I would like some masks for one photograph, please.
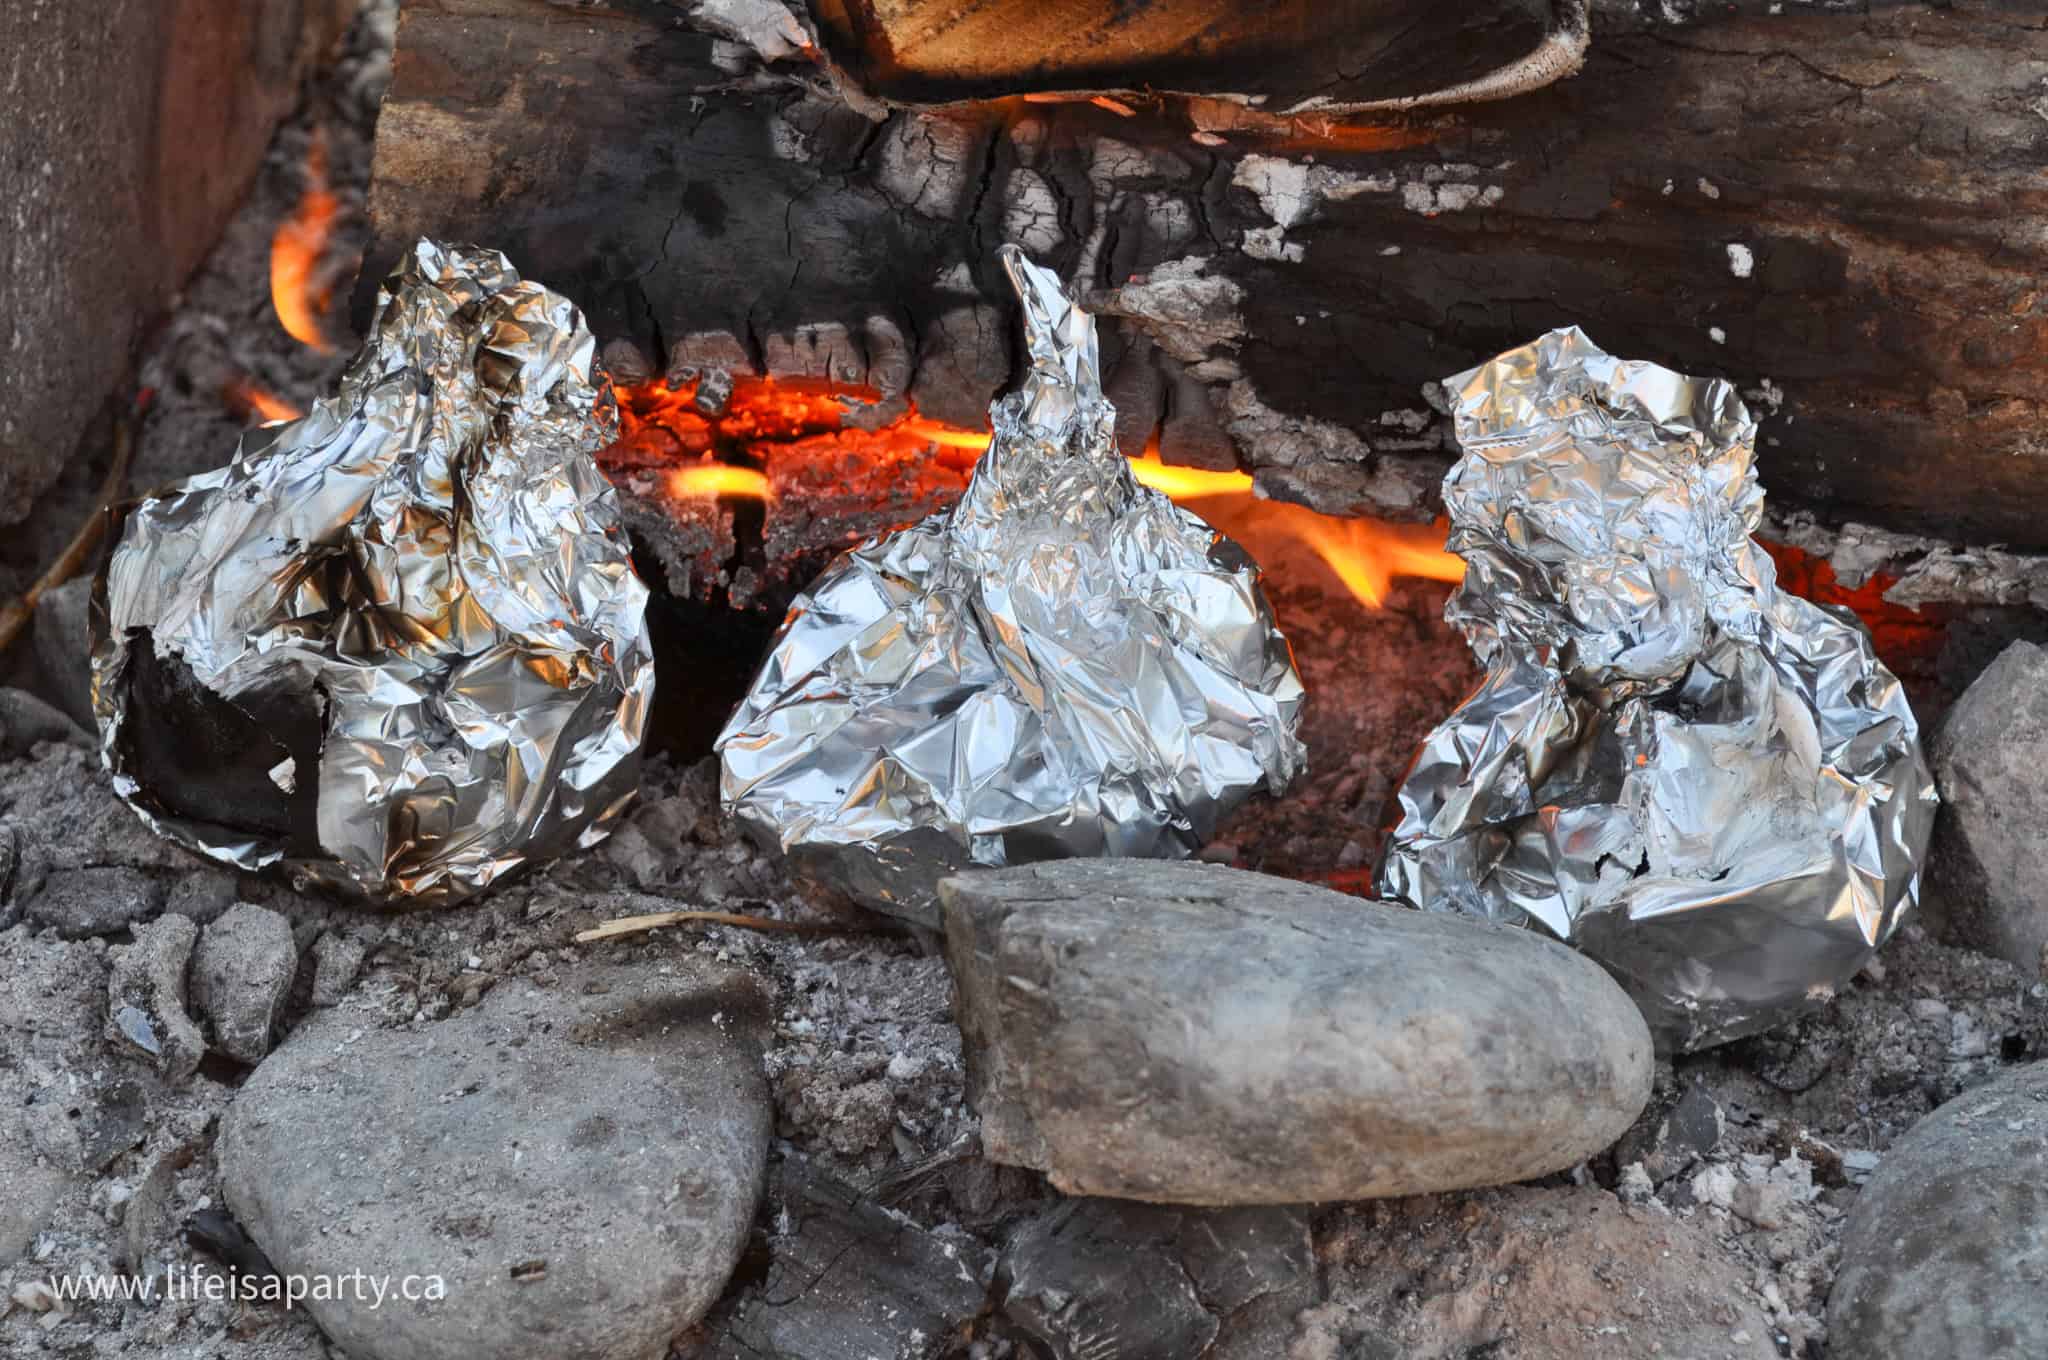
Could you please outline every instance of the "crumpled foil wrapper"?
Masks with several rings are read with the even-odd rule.
[[[1068,300],[1055,276],[1004,246],[1000,258],[1023,304],[1031,368],[1020,390],[992,406],[993,439],[956,506],[840,556],[793,605],[747,695],[718,739],[724,802],[757,841],[787,853],[795,869],[879,909],[936,926],[935,883],[958,869],[1076,856],[1186,857],[1256,789],[1283,790],[1306,765],[1298,728],[1304,690],[1250,559],[1238,545],[1135,479],[1114,441],[1114,409],[1101,393],[1093,317]]]
[[[159,833],[236,869],[284,868],[297,881],[399,906],[460,900],[527,861],[601,840],[634,792],[654,669],[643,618],[647,592],[634,573],[615,496],[591,455],[616,435],[617,415],[582,316],[567,299],[519,276],[499,252],[420,241],[383,286],[372,333],[330,396],[302,419],[246,433],[230,463],[138,503],[96,587],[93,697],[104,760],[122,797]]]
[[[1763,1029],[1830,995],[1860,968],[1912,907],[1938,799],[1907,700],[1858,621],[1777,590],[1773,561],[1752,538],[1764,504],[1752,464],[1755,423],[1730,384],[1609,357],[1575,328],[1554,332],[1446,382],[1463,456],[1444,481],[1453,549],[1468,567],[1446,610],[1487,670],[1479,689],[1427,738],[1396,798],[1397,822],[1378,871],[1381,894],[1415,906],[1538,925],[1602,962],[1638,1001],[1663,1049],[1694,1050]]]

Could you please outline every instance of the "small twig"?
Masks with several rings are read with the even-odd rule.
[[[868,927],[785,921],[767,917],[703,910],[674,910],[617,918],[575,935],[574,940],[579,943],[596,942],[645,932],[681,923],[696,921],[758,930],[800,933],[868,933]]]
[[[29,621],[42,595],[79,575],[105,533],[108,508],[120,494],[127,477],[133,441],[127,415],[115,418],[113,459],[92,510],[55,562],[19,597],[0,609],[0,653],[11,647]]]

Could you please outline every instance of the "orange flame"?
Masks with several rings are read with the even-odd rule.
[[[1178,465],[1167,465],[1160,461],[1153,450],[1148,448],[1144,457],[1129,459],[1135,480],[1178,501],[1225,495],[1251,496],[1254,481],[1250,475],[1235,471],[1223,472]]]
[[[306,188],[293,214],[279,225],[273,237],[270,261],[272,303],[281,325],[294,339],[324,354],[334,349],[323,333],[322,320],[331,303],[331,286],[315,280],[338,209],[338,201],[327,185],[325,140],[316,132],[309,146],[305,168]]]
[[[1292,505],[1273,507],[1288,513],[1289,528],[1316,552],[1354,596],[1373,609],[1383,605],[1394,577],[1411,577],[1455,583],[1464,579],[1464,561],[1443,548],[1448,527],[1446,520],[1426,525],[1327,517]]]
[[[1285,502],[1259,501],[1250,508],[1250,523],[1309,546],[1353,596],[1371,609],[1383,606],[1394,577],[1414,577],[1455,583],[1463,578],[1464,562],[1443,548],[1449,524],[1442,520],[1429,525],[1327,516],[1306,507]],[[1225,497],[1253,503],[1253,478],[1239,471],[1222,472],[1162,464],[1150,447],[1144,457],[1130,460],[1136,479],[1178,501]]]
[[[971,430],[953,426],[912,413],[904,418],[903,424],[907,433],[942,447],[968,449],[978,453],[986,449],[992,438],[988,432]]]
[[[273,423],[299,419],[305,412],[245,377],[229,379],[222,387],[222,398],[232,412],[242,419],[254,419],[259,423]]]
[[[880,459],[903,458],[912,466],[944,471],[956,492],[973,457],[988,447],[990,433],[952,425],[921,414],[913,407],[871,429],[846,423],[856,404],[881,401],[879,392],[820,379],[740,377],[714,417],[696,406],[697,383],[616,385],[623,437],[601,456],[601,463],[623,475],[645,468],[659,476],[669,496],[678,500],[750,499],[768,502],[834,483],[843,459],[860,448]],[[1371,609],[1382,606],[1394,577],[1410,576],[1443,581],[1462,579],[1463,562],[1443,549],[1445,527],[1326,517],[1303,506],[1257,499],[1250,474],[1167,464],[1152,446],[1130,462],[1136,480],[1180,502],[1206,499],[1211,517],[1238,519],[1260,535],[1300,542],[1313,550],[1352,594]]]
[[[767,500],[772,498],[772,488],[767,476],[759,470],[720,463],[703,463],[675,470],[666,478],[666,488],[671,496],[680,499],[726,495],[744,498]]]

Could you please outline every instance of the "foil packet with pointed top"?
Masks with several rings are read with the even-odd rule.
[[[236,869],[283,868],[299,882],[386,904],[421,907],[460,900],[528,861],[601,840],[634,793],[654,669],[643,617],[647,594],[633,571],[616,499],[592,455],[616,435],[617,414],[581,314],[565,298],[519,276],[499,252],[420,241],[383,285],[371,334],[328,396],[304,418],[246,433],[229,464],[141,501],[132,511],[95,588],[93,690],[103,757],[119,794],[159,833]]]
[[[884,911],[936,926],[935,884],[958,869],[1076,856],[1186,857],[1256,789],[1283,790],[1303,768],[1302,686],[1250,559],[1236,544],[1135,479],[1114,441],[1114,409],[1101,393],[1093,318],[1067,298],[1055,276],[1005,246],[1000,258],[1022,302],[1031,364],[1021,389],[992,406],[993,439],[956,506],[840,556],[793,605],[748,693],[718,739],[724,803],[759,842],[787,853],[797,870]]]
[[[1756,424],[1730,385],[1606,355],[1578,330],[1567,328],[1446,381],[1462,456],[1444,481],[1453,549],[1468,563],[1446,610],[1488,672],[1476,692],[1427,738],[1395,800],[1396,823],[1378,870],[1381,895],[1412,905],[1534,925],[1576,945],[1609,969],[1640,1004],[1662,1049],[1688,1051],[1756,1032],[1827,998],[1861,967],[1913,906],[1937,800],[1907,698],[1857,621],[1778,590],[1772,560],[1752,538],[1764,505],[1752,462]]]

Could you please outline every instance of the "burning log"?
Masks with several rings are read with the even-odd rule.
[[[517,264],[584,301],[600,335],[668,365],[870,388],[876,404],[967,429],[1019,366],[988,248],[1014,239],[1095,289],[1089,304],[1126,323],[1105,341],[1105,380],[1129,450],[1156,443],[1165,462],[1247,472],[1267,494],[1332,510],[1430,518],[1448,453],[1433,380],[1553,325],[1580,322],[1604,345],[1738,382],[1763,415],[1758,461],[1781,507],[1955,541],[2048,547],[2038,408],[2048,393],[2041,246],[2011,236],[2011,212],[2035,201],[2044,130],[2029,104],[2048,38],[1983,3],[1775,16],[1751,0],[1681,25],[1615,7],[1577,78],[1499,102],[1350,117],[1275,114],[1229,100],[1159,96],[1098,103],[989,98],[932,109],[885,102],[807,47],[795,21],[751,26],[635,5],[565,14],[540,0],[450,0],[405,12],[370,204],[377,230],[365,278],[419,232],[504,242]],[[866,512],[851,504],[789,533],[823,551]],[[845,54],[826,13],[825,49]]]
[[[958,498],[989,434],[925,417],[914,405],[899,401],[892,417],[876,389],[815,379],[739,378],[710,399],[699,376],[614,387],[622,418],[622,437],[599,455],[599,463],[624,492],[633,529],[656,547],[671,594],[778,612],[833,552],[942,508]],[[1250,474],[1164,464],[1155,443],[1130,461],[1136,480],[1181,501],[1200,502],[1205,514],[1223,513],[1266,540],[1292,538],[1309,546],[1362,603],[1377,607],[1395,575],[1456,581],[1463,565],[1443,548],[1443,527],[1336,519],[1294,504],[1259,500]]]
[[[1062,6],[1057,23],[1045,23],[1041,0],[987,0],[967,5],[922,4],[900,0],[813,0],[816,27],[828,53],[871,90],[892,99],[938,101],[1079,90],[1245,93],[1246,70],[1257,70],[1257,91],[1282,108],[1324,112],[1391,101],[1425,101],[1437,92],[1482,81],[1542,80],[1544,60],[1555,45],[1582,51],[1587,28],[1583,6],[1573,0],[1470,0],[1448,5],[1422,0],[1357,0],[1341,6],[1298,0],[1247,7],[1225,0],[1133,5],[1124,0],[1087,0]]]

